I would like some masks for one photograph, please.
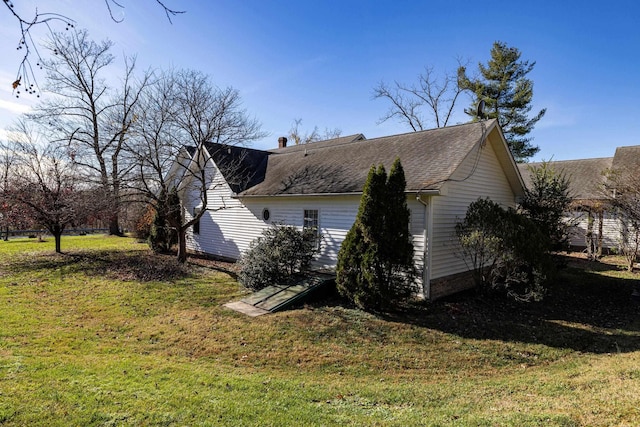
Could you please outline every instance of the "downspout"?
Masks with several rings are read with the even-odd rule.
[[[422,283],[423,291],[423,295],[426,300],[430,299],[431,295],[430,289],[431,253],[429,249],[431,244],[430,239],[431,231],[432,203],[428,203],[423,200],[419,191],[416,197],[417,201],[424,206],[423,225],[423,255],[422,253],[423,261],[422,275],[423,285]]]

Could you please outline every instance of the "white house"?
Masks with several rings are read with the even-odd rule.
[[[236,261],[262,231],[273,223],[281,223],[303,227],[317,227],[322,237],[321,249],[314,266],[325,269],[335,268],[340,245],[355,219],[367,174],[371,166],[383,164],[388,170],[396,158],[400,158],[405,172],[407,201],[411,212],[411,229],[415,250],[415,262],[421,273],[421,282],[425,298],[437,298],[469,287],[468,267],[458,254],[454,225],[464,217],[469,204],[479,198],[489,198],[503,206],[515,206],[517,198],[523,194],[524,185],[516,164],[509,151],[500,128],[495,120],[479,122],[372,139],[357,135],[287,147],[285,138],[280,138],[280,148],[266,151],[216,144],[207,144],[213,176],[208,194],[207,210],[196,227],[189,232],[188,250]],[[185,210],[188,216],[200,207],[186,204]]]

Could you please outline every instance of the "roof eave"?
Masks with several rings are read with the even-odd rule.
[[[489,141],[493,146],[499,161],[502,166],[508,181],[516,197],[523,197],[525,190],[525,184],[517,164],[508,146],[502,130],[496,121],[493,122],[488,130],[485,139]],[[494,130],[499,134],[499,141],[496,141],[490,138],[490,137]]]

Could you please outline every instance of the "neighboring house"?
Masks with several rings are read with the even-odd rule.
[[[594,158],[587,159],[560,161],[550,161],[546,163],[557,173],[564,173],[569,180],[570,184],[569,188],[570,196],[574,199],[572,205],[573,210],[566,213],[566,220],[574,226],[569,237],[569,243],[571,247],[582,249],[587,246],[587,233],[589,229],[589,224],[591,220],[591,231],[596,241],[602,231],[602,248],[611,249],[617,247],[618,237],[616,218],[604,208],[607,203],[603,185],[605,181],[605,171],[611,169],[613,158]],[[541,166],[541,162],[535,163],[524,163],[518,164],[520,171],[526,186],[531,189],[531,168],[537,168]]]
[[[622,233],[625,229],[625,225],[621,223],[616,214],[608,205],[605,189],[606,175],[607,171],[632,169],[640,167],[640,146],[617,147],[613,157],[546,162],[557,172],[566,174],[570,181],[570,195],[574,200],[572,204],[574,210],[567,213],[566,219],[576,225],[570,237],[570,245],[575,248],[585,248],[587,244],[587,234],[591,228],[594,240],[602,239],[602,249],[613,250],[618,249]],[[530,168],[540,167],[542,163],[517,164],[526,186],[530,188],[531,184]]]
[[[285,138],[280,138],[280,148],[266,151],[215,144],[207,144],[214,171],[207,211],[189,235],[188,249],[236,261],[264,229],[275,222],[317,229],[321,237],[320,250],[314,262],[315,268],[334,269],[341,244],[356,217],[365,180],[371,166],[383,164],[388,170],[396,158],[400,158],[405,172],[407,201],[411,212],[410,228],[415,249],[415,262],[421,273],[421,281],[424,298],[435,298],[450,294],[470,286],[467,273],[469,269],[459,254],[454,225],[464,217],[469,204],[479,198],[489,198],[505,207],[515,205],[516,199],[523,194],[523,181],[496,120],[479,122],[373,139],[358,135],[287,147]],[[199,206],[184,206],[187,216]]]

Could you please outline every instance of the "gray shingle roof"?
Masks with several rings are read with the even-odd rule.
[[[615,153],[613,161],[611,168],[615,170],[628,171],[635,171],[640,169],[640,146],[629,146],[617,147]]]
[[[291,145],[287,147],[269,150],[269,152],[276,153],[289,153],[299,151],[304,151],[312,148],[316,149],[320,148],[324,148],[330,146],[336,146],[353,142],[361,140],[367,140],[363,134],[355,134],[348,136],[340,137],[331,139],[313,142],[306,144],[295,145]]]
[[[234,193],[240,193],[246,189],[256,185],[264,180],[267,165],[267,161],[269,153],[265,151],[252,149],[238,146],[233,146],[210,142],[205,144],[205,147]]]
[[[241,192],[245,196],[358,193],[362,191],[370,166],[382,164],[389,170],[396,157],[400,158],[404,169],[407,183],[407,191],[417,191],[438,190],[450,177],[464,159],[486,134],[486,129],[491,129],[495,124],[495,120],[473,123],[366,140],[361,135],[357,135],[303,145],[270,150],[263,181]]]
[[[560,161],[551,161],[547,163],[560,173],[565,173],[570,180],[570,193],[573,198],[581,200],[587,200],[602,199],[602,185],[604,181],[603,171],[612,167],[613,158],[610,157],[606,158],[600,158]],[[539,167],[542,163],[536,162],[537,163],[518,164],[522,176],[526,186],[531,188],[531,175],[529,167]]]

